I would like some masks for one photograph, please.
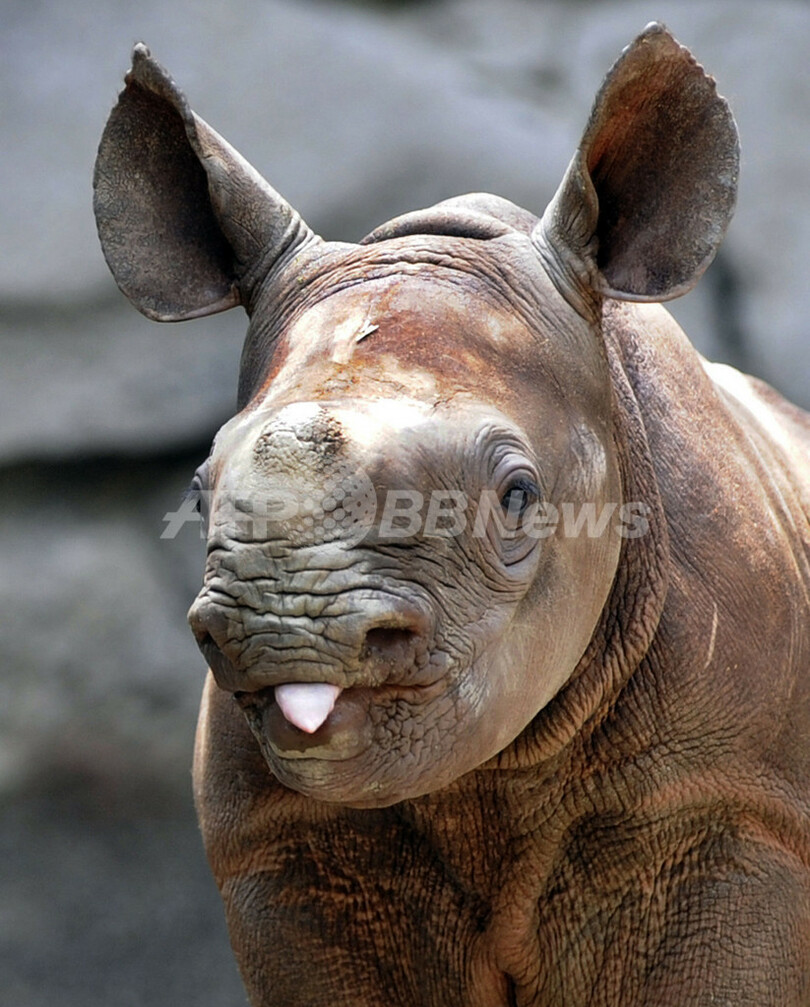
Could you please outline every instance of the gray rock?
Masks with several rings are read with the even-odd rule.
[[[173,540],[161,539],[163,512],[175,508],[193,470],[184,466],[129,462],[113,466],[47,468],[5,473],[0,521],[0,551],[4,558],[0,595],[0,650],[3,666],[0,678],[0,792],[14,789],[49,766],[72,767],[83,772],[168,778],[187,786],[196,713],[205,667],[185,622],[185,612],[197,590],[203,546],[194,527],[188,526]]]
[[[234,411],[239,356],[245,327],[242,311],[199,320],[196,324],[158,325],[138,315],[114,290],[106,301],[60,304],[18,304],[0,309],[0,458],[8,464],[28,459],[44,460],[92,454],[165,452],[208,439]]]
[[[99,133],[127,68],[131,41],[142,36],[183,84],[196,109],[231,139],[325,236],[352,240],[391,215],[464,191],[487,189],[542,210],[574,149],[598,82],[620,49],[645,23],[650,9],[640,2],[526,4],[517,0],[467,0],[404,8],[394,17],[344,6],[306,6],[280,0],[236,0],[228,5],[159,4],[152,0],[130,11],[92,0],[69,14],[58,4],[12,6],[5,32],[0,88],[7,121],[0,165],[12,184],[0,188],[0,220],[7,250],[0,260],[0,294],[8,305],[0,335],[0,458],[153,448],[207,435],[230,409],[241,321],[237,312],[203,323],[160,328],[139,318],[112,296],[112,284],[98,249],[90,209],[90,176]],[[744,155],[740,205],[723,253],[727,269],[719,281],[710,272],[697,293],[672,306],[696,344],[710,356],[749,366],[801,402],[810,403],[806,322],[810,300],[802,275],[810,250],[807,47],[810,43],[810,8],[796,3],[669,2],[657,12],[716,74],[740,121]]]
[[[220,900],[210,878],[189,799],[170,798],[159,782],[121,779],[100,784],[96,778],[57,773],[28,792],[2,801],[0,839],[0,987],[3,1003],[15,1007],[137,1007],[193,1004],[197,1007],[226,1007],[246,1004],[227,939]]]

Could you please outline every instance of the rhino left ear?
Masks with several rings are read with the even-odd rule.
[[[626,49],[607,76],[597,96],[584,136],[558,191],[532,236],[562,291],[573,287],[624,300],[663,301],[683,294],[693,286],[714,257],[734,210],[739,166],[738,132],[727,104],[716,92],[715,82],[660,24],[653,23]]]
[[[119,286],[140,311],[158,321],[176,321],[210,314],[244,303],[249,306],[251,288],[280,258],[292,256],[304,243],[318,240],[298,214],[239,153],[191,110],[182,91],[144,45],[137,44],[125,88],[109,118],[101,140],[94,173],[94,208],[104,256]]]

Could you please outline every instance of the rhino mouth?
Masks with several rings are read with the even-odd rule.
[[[236,692],[234,696],[265,755],[289,759],[317,759],[338,760],[350,758],[368,748],[372,740],[369,712],[373,689],[360,687],[345,689],[325,683],[285,683],[276,687],[269,687],[251,692]],[[285,693],[293,690],[328,693],[325,697],[300,695],[292,703]]]
[[[440,682],[430,686],[405,686],[390,684],[342,688],[326,683],[286,683],[249,692],[237,691],[234,696],[265,756],[271,763],[276,759],[319,759],[329,761],[346,760],[362,754],[374,741],[375,724],[382,712],[398,703],[420,704],[427,701],[442,687]]]
[[[241,637],[228,623],[229,613],[209,603],[199,605],[190,618],[199,646],[220,689],[233,695],[272,771],[295,789],[300,776],[321,776],[325,771],[317,765],[358,759],[353,770],[347,766],[342,772],[361,772],[360,764],[370,749],[386,752],[394,745],[407,746],[407,736],[399,737],[413,714],[420,715],[447,687],[454,660],[436,638],[432,617],[416,605],[393,607],[388,600],[382,614],[374,610],[354,634],[348,633],[349,647],[330,646],[329,634],[294,634],[295,624],[291,619],[281,624],[285,634],[282,647],[265,631]]]

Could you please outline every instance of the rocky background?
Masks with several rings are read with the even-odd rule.
[[[269,0],[56,3],[0,2],[0,94],[4,139],[0,151],[0,662],[0,1002],[15,1007],[245,1004],[192,815],[189,768],[197,701],[204,669],[184,620],[201,570],[201,542],[191,526],[173,540],[160,539],[165,512],[174,509],[217,428],[233,410],[243,319],[238,311],[197,322],[162,327],[139,316],[115,289],[97,246],[90,204],[94,151],[136,40],[145,40],[185,88],[195,109],[234,143],[325,237],[353,240],[395,214],[465,191],[485,189],[541,211],[576,145],[601,77],[626,43],[652,18],[664,20],[715,75],[737,114],[744,147],[739,209],[720,256],[696,292],[672,307],[701,351],[761,375],[810,407],[810,287],[810,6],[801,2],[631,2],[487,0],[360,4]]]

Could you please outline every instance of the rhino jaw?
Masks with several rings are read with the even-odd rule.
[[[324,724],[332,710],[342,690],[337,686],[324,683],[301,683],[284,683],[275,687],[275,699],[285,719],[291,724],[310,734],[314,733]]]

